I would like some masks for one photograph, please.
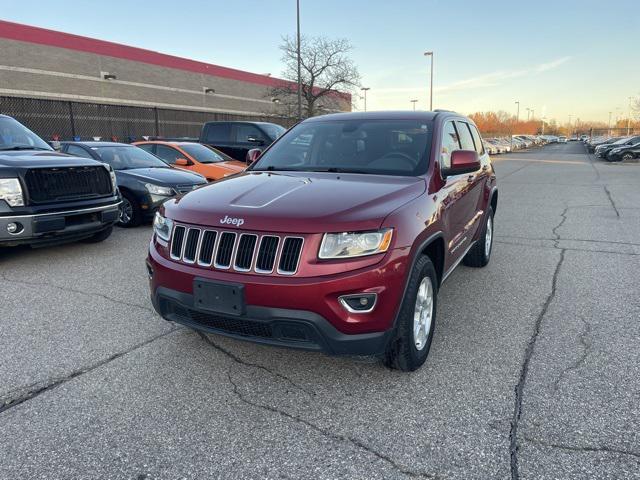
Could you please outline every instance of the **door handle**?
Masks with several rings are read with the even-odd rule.
[[[472,183],[475,179],[475,176],[473,175],[469,175],[467,178],[468,183]]]

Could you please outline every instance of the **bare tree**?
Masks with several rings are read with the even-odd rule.
[[[302,36],[300,50],[301,61],[302,103],[303,117],[311,117],[328,110],[338,109],[350,100],[344,94],[353,92],[360,82],[360,76],[354,62],[348,55],[353,48],[347,39],[329,39],[322,37],[310,37]],[[286,115],[290,115],[297,111],[297,43],[295,37],[285,36],[280,47],[283,53],[282,60],[285,66],[282,76],[285,81],[270,90],[268,94],[277,104],[281,112]]]

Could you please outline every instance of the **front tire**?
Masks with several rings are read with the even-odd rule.
[[[384,355],[383,362],[387,367],[404,371],[414,371],[424,364],[429,353],[435,327],[437,300],[438,280],[433,264],[428,256],[421,256],[413,267],[402,304],[393,335],[387,345]]]
[[[141,224],[141,211],[140,206],[136,200],[128,193],[122,193],[122,201],[119,214],[118,225],[125,228],[135,227]]]
[[[491,255],[494,235],[494,213],[492,207],[489,207],[485,218],[485,222],[481,233],[478,240],[463,259],[464,265],[477,268],[484,267],[489,263]]]

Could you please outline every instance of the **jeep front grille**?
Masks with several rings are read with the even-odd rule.
[[[175,225],[171,239],[170,250],[171,258],[176,261],[224,270],[233,270],[239,272],[253,272],[261,274],[271,274],[276,270],[279,275],[293,275],[297,272],[304,241],[303,237],[281,236],[269,234],[262,235],[251,233],[239,233],[228,231],[217,231],[179,225]]]

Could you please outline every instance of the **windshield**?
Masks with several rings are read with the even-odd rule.
[[[268,150],[264,154],[253,166],[251,170],[324,171],[350,173],[361,173],[404,176],[413,176],[425,173],[427,169],[432,133],[432,123],[423,121],[403,120],[396,121],[380,120],[346,120],[344,121],[320,121],[300,124],[290,131]]]
[[[285,128],[279,125],[275,124],[266,123],[260,125],[263,129],[269,136],[271,139],[275,140],[281,136],[286,130]]]
[[[618,140],[612,143],[615,145],[622,144],[623,144],[630,140],[630,138],[622,138]]]
[[[50,146],[34,133],[12,118],[4,117],[0,117],[0,150],[28,150],[32,149],[41,150],[53,150]]]
[[[199,162],[208,164],[212,163],[216,163],[233,160],[220,152],[219,152],[200,144],[192,143],[194,144],[181,144],[179,145],[182,150]]]
[[[158,158],[142,149],[135,146],[117,145],[112,146],[101,146],[91,147],[100,157],[102,161],[111,165],[114,170],[123,170],[141,168],[170,168],[168,165]]]

